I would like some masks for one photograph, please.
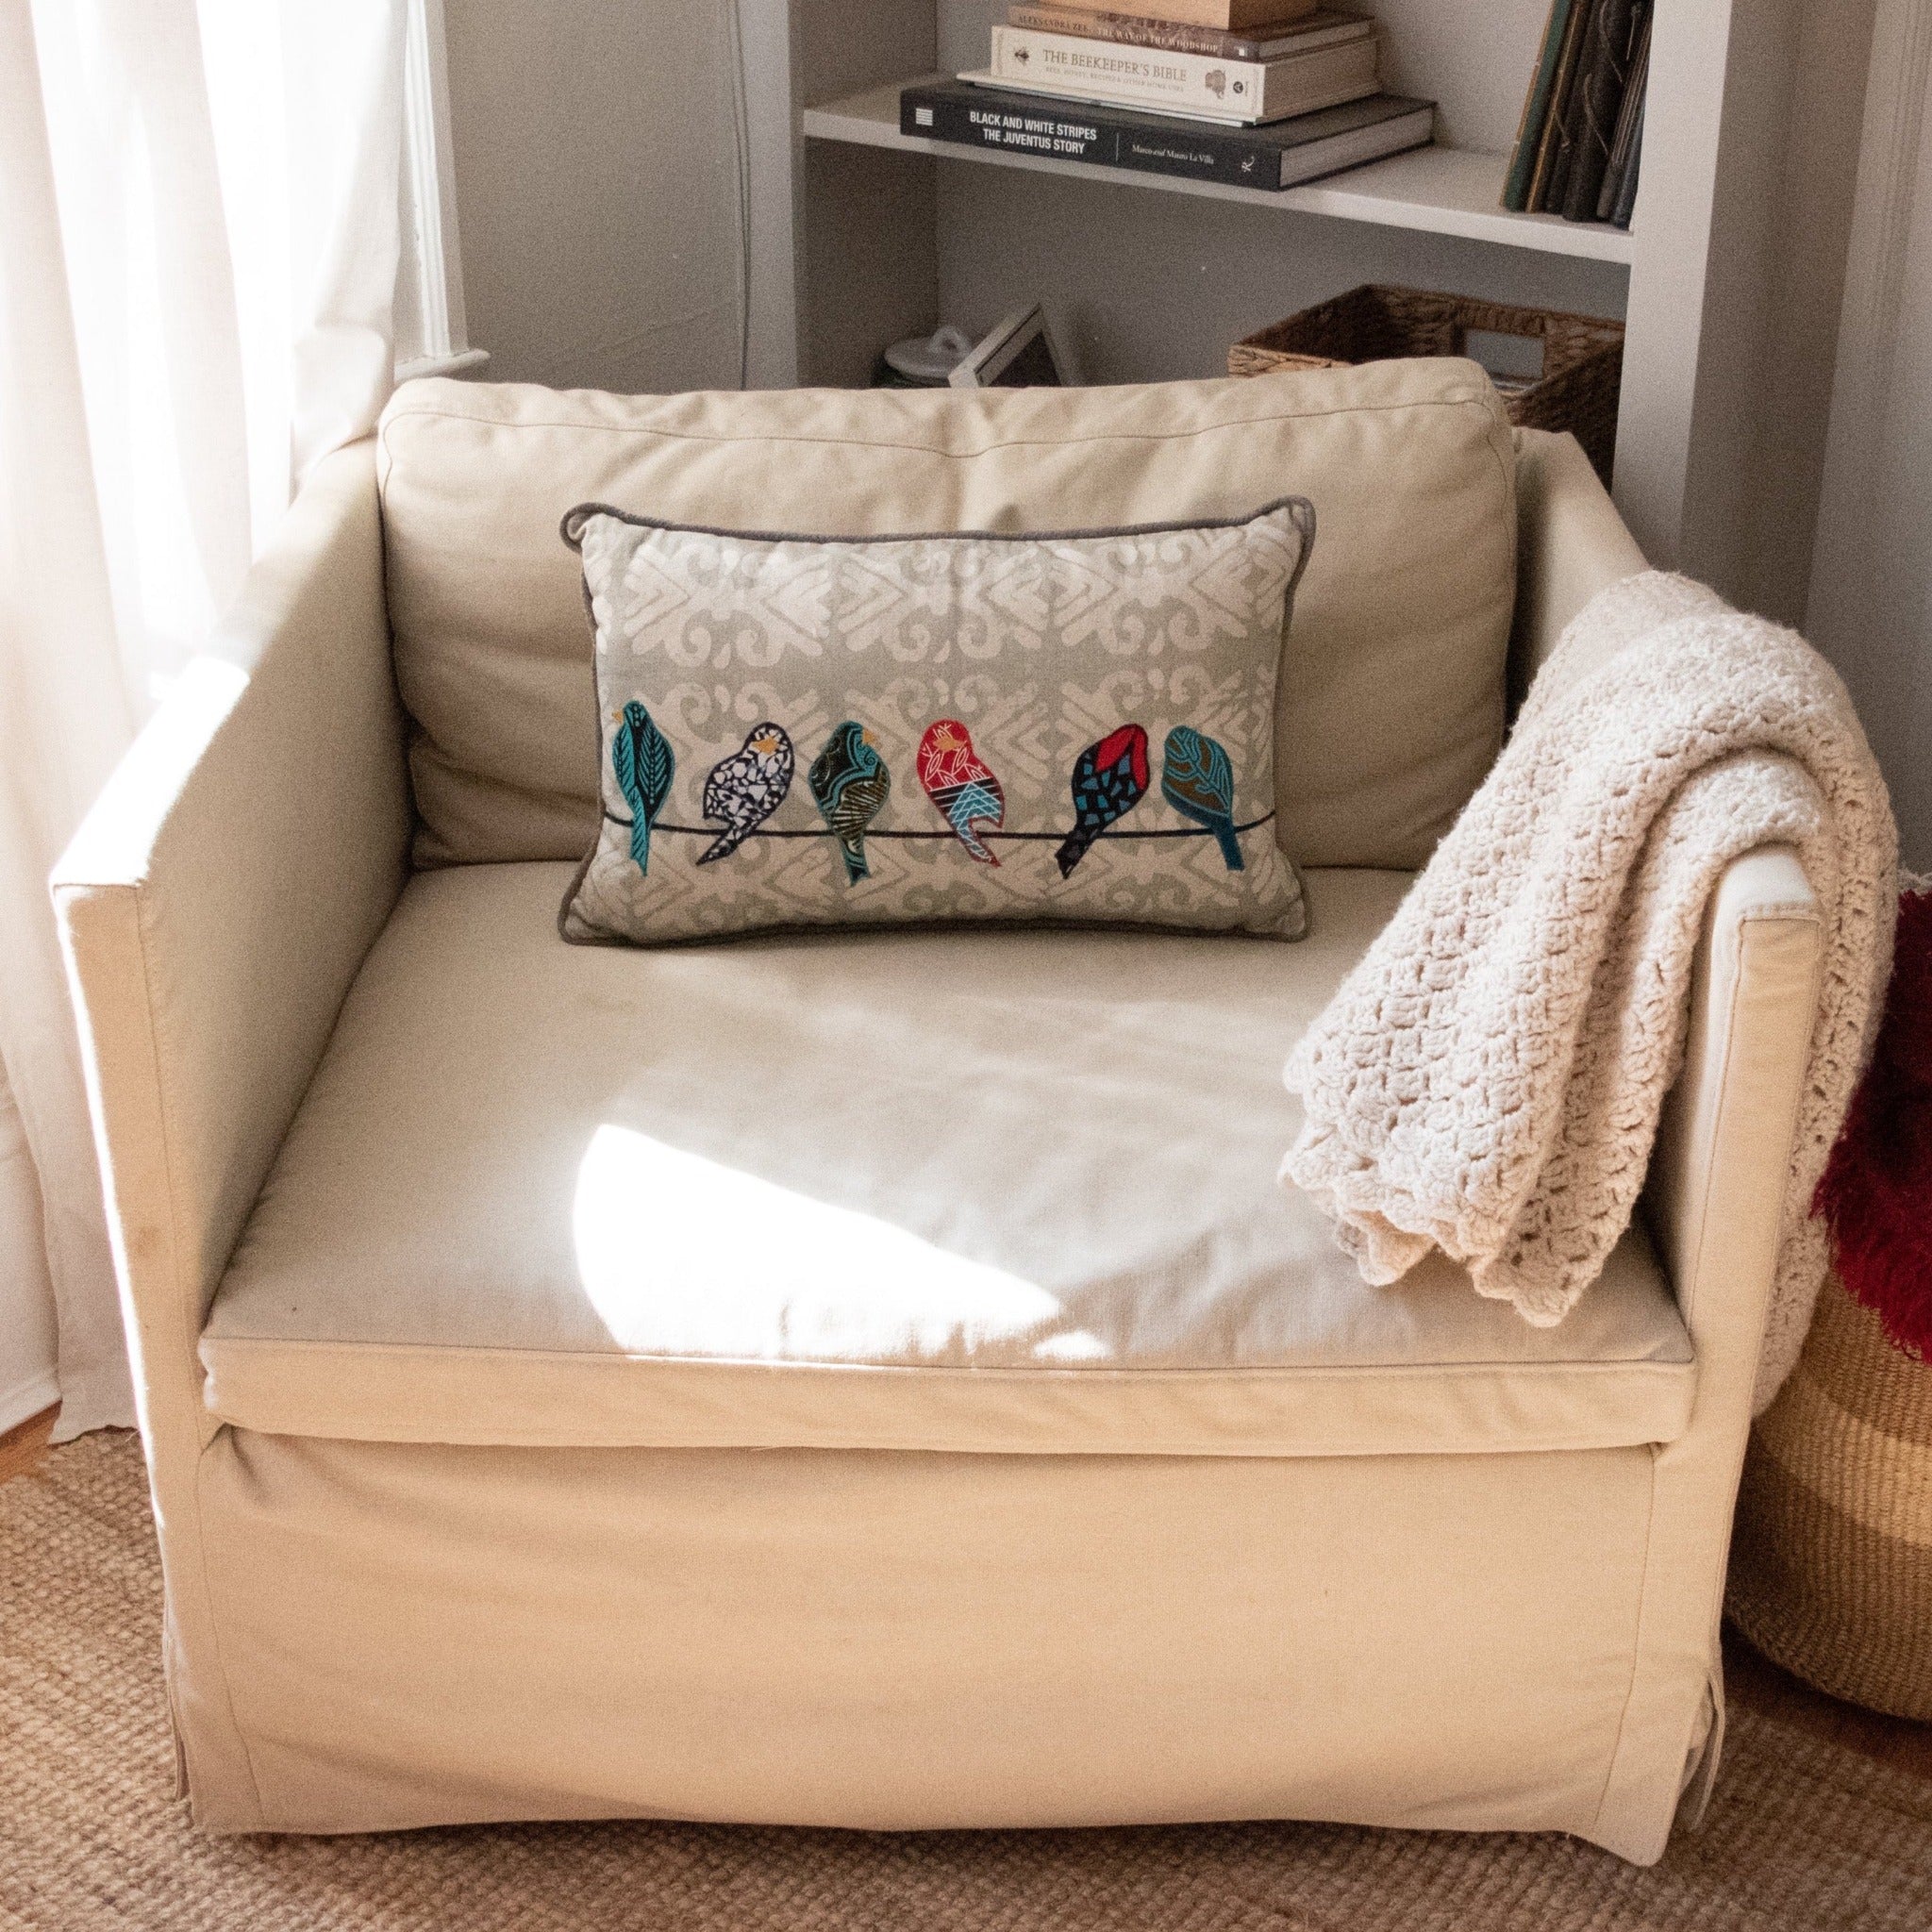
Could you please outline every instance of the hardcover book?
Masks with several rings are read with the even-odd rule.
[[[1534,212],[1557,211],[1561,207],[1574,139],[1574,119],[1578,75],[1591,14],[1597,0],[1572,0],[1545,125],[1530,193],[1529,206]]]
[[[1638,190],[1645,117],[1645,97],[1640,96],[1634,122],[1633,137],[1626,166],[1617,179],[1614,199],[1609,219],[1615,226],[1626,230],[1631,226]]]
[[[1609,159],[1598,195],[1596,213],[1598,220],[1613,220],[1618,199],[1626,173],[1633,173],[1637,133],[1641,121],[1647,78],[1652,10],[1646,0],[1640,0],[1641,16],[1628,75],[1613,135]]]
[[[1061,0],[1043,5],[1015,0],[1007,9],[1008,25],[1137,46],[1157,47],[1228,60],[1267,60],[1373,35],[1375,22],[1364,16],[1322,7],[1298,18],[1280,18],[1241,33],[1114,12],[1089,11]]]
[[[1226,32],[1243,32],[1316,11],[1321,0],[1060,0],[1060,4],[1082,11],[1115,14],[1210,28]]]
[[[1507,210],[1521,212],[1530,208],[1533,184],[1551,111],[1552,100],[1574,0],[1553,0],[1530,81],[1507,177],[1501,205]]]
[[[1598,196],[1609,160],[1617,118],[1631,70],[1633,29],[1635,25],[1633,0],[1596,0],[1580,62],[1573,157],[1560,212],[1571,221],[1594,219]]]
[[[1238,62],[1007,26],[993,27],[991,71],[1002,83],[1028,90],[1114,105],[1132,106],[1238,125],[1269,122],[1357,99],[1376,92],[1379,44],[1374,35],[1271,62]]]
[[[1275,192],[1404,150],[1425,145],[1433,139],[1434,103],[1388,93],[1258,126],[1236,127],[1108,106],[1070,102],[998,88],[990,75],[908,86],[901,92],[901,131],[906,135],[1011,154],[1148,172]]]

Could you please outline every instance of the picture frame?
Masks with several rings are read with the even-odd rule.
[[[1076,387],[1079,378],[1071,358],[1059,342],[1040,303],[1008,314],[973,346],[948,375],[949,386],[958,388],[1027,387]]]

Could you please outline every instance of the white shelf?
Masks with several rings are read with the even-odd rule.
[[[1070,175],[1440,234],[1557,255],[1624,264],[1633,261],[1632,236],[1606,225],[1572,223],[1556,216],[1510,213],[1497,205],[1507,163],[1505,156],[1437,146],[1413,150],[1303,186],[1272,192],[1129,170],[999,152],[906,135],[900,131],[899,93],[909,79],[805,109],[802,132],[811,139],[933,155],[942,158]]]

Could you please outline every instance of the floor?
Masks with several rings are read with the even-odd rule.
[[[39,1462],[46,1448],[58,1410],[57,1404],[30,1418],[0,1436],[0,1483],[29,1473]]]

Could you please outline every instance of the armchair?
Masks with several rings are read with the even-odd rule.
[[[188,1798],[208,1830],[352,1831],[491,1819],[649,1815],[894,1828],[1304,1816],[1420,1827],[1566,1830],[1648,1863],[1715,1766],[1723,1713],[1716,1620],[1821,947],[1818,908],[1792,856],[1768,848],[1734,865],[1711,900],[1693,984],[1691,1045],[1654,1160],[1644,1219],[1562,1328],[1532,1330],[1439,1267],[1391,1291],[1366,1290],[1284,1195],[1262,1285],[1191,1300],[1184,1269],[1225,1247],[1237,1185],[1197,1157],[1252,1145],[1265,1174],[1292,1131],[1279,1058],[1397,902],[1410,871],[1366,861],[1308,868],[1313,933],[1304,944],[1041,933],[818,937],[656,956],[564,948],[551,925],[571,847],[532,852],[412,871],[425,766],[422,670],[405,644],[425,606],[422,502],[500,487],[392,437],[333,455],[313,475],[209,656],[186,675],[83,826],[53,884],[83,1041],[166,1574],[168,1679]],[[1066,1182],[1068,1224],[988,1237],[1002,1257],[1035,1240],[1041,1265],[959,1274],[934,1257],[926,1201],[870,1233],[823,1200],[774,1199],[759,1146],[708,1098],[755,1062],[781,1098],[823,1079],[834,1048],[886,1083],[892,1057],[824,1015],[883,1014],[898,1051],[970,1055],[1024,1160]],[[658,1344],[664,1314],[610,1258],[612,1197],[771,1238],[794,1314],[828,1242],[901,1241],[908,1291],[835,1359],[762,1331],[708,1350]],[[1514,677],[1532,677],[1572,613],[1642,559],[1574,441],[1519,431],[1513,453]],[[428,384],[397,403],[505,458],[539,437],[585,498],[637,439],[703,438],[640,404]],[[1090,1171],[1052,1130],[1053,1100],[1091,1077],[1096,1038],[1129,1082],[1163,1064],[1149,1013],[1202,1071],[1171,1145],[1137,1143],[1131,1173]],[[1369,490],[1405,487],[1361,421],[1455,404],[1463,365],[1427,364],[1393,402],[1357,372],[1231,386],[1349,429]],[[917,1131],[891,1109],[853,1158],[880,1161]],[[929,1138],[923,1166],[966,1190],[982,1173]],[[998,1002],[997,1039],[962,1013],[969,984]],[[1217,410],[1219,384],[1159,406]],[[412,463],[413,525],[394,496]]]

